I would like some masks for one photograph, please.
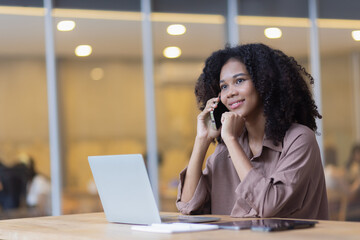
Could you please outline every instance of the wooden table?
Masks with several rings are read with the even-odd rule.
[[[304,240],[317,239],[360,239],[360,222],[320,221],[314,228],[267,233],[265,232],[254,232],[250,230],[217,230],[187,233],[168,234],[160,233],[154,233],[134,231],[130,229],[131,225],[110,223],[107,222],[103,213],[89,213],[85,214],[68,215],[6,220],[0,221],[0,239],[24,239],[28,240],[37,239],[44,239],[48,240],[55,239],[99,239],[103,240],[110,239],[122,239],[126,240],[139,239],[164,239],[168,240],[175,239],[207,240],[218,239],[259,239],[263,240],[270,239],[299,239]],[[222,221],[237,220],[245,220],[247,219],[232,218],[225,216],[220,216]]]

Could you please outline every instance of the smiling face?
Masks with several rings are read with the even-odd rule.
[[[231,112],[235,112],[241,115],[247,119],[258,116],[258,114],[263,114],[263,106],[259,95],[255,88],[250,76],[246,69],[245,65],[238,60],[233,58],[231,58],[224,64],[221,70],[220,75],[220,88],[221,100],[224,104]]]

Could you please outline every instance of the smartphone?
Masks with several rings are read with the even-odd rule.
[[[223,113],[229,111],[224,104],[220,101],[219,101],[216,108],[214,108],[214,110],[210,112],[211,123],[214,129],[217,130],[221,127],[222,123],[221,122],[221,117]]]
[[[285,230],[298,229],[314,227],[316,223],[319,223],[317,221],[313,221],[295,220],[272,219],[271,219],[265,219],[261,220],[257,220],[257,222],[252,224],[251,229],[253,231],[269,232],[276,231],[281,231]]]

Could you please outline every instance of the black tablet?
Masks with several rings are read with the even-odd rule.
[[[317,221],[298,220],[278,219],[261,219],[257,220],[252,220],[234,221],[218,223],[213,223],[219,226],[220,229],[238,230],[249,229],[256,231],[268,232],[277,231],[306,228],[314,227]]]

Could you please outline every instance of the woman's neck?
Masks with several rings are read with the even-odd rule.
[[[265,117],[262,111],[261,113],[251,118],[246,118],[245,120],[245,124],[248,134],[248,138],[253,142],[258,142],[260,141],[262,143],[264,137],[265,131]]]
[[[259,114],[256,118],[246,119],[245,124],[247,130],[248,136],[249,146],[254,157],[255,156],[259,154],[260,154],[262,148],[263,140],[265,132],[265,118],[263,114]]]

